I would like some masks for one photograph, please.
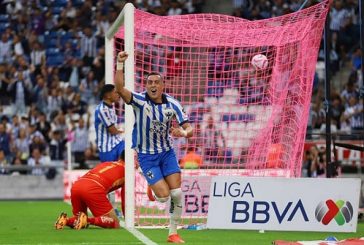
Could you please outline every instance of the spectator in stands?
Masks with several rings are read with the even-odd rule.
[[[311,170],[312,174],[312,177],[326,177],[326,156],[325,152],[319,151],[317,157],[315,157],[315,161],[313,162]]]
[[[65,107],[67,113],[72,114],[77,114],[81,116],[85,113],[87,112],[88,105],[89,104],[84,101],[81,100],[81,97],[80,93],[75,93],[72,100],[68,102],[68,103]]]
[[[84,28],[83,33],[80,40],[81,44],[81,57],[83,60],[85,65],[89,67],[91,67],[94,59],[96,57],[97,53],[97,40],[96,36],[92,33],[92,28],[88,26]]]
[[[26,159],[25,161],[21,159],[21,154],[19,151],[14,158],[12,162],[12,165],[15,167],[20,167],[20,168],[24,165],[26,165]],[[11,170],[10,173],[12,175],[27,174],[27,171],[26,170],[14,169],[16,170]]]
[[[38,148],[34,148],[31,152],[31,156],[28,160],[28,166],[35,167],[30,170],[30,174],[35,175],[43,175],[46,173],[46,169],[45,168],[41,168],[47,166],[47,162],[46,158],[42,155],[41,150]]]
[[[46,82],[43,76],[39,74],[36,78],[36,84],[33,88],[32,91],[32,101],[36,106],[38,108],[43,112],[47,112],[47,103],[48,93],[48,89],[46,86]]]
[[[9,105],[11,101],[10,102],[10,97],[8,91],[8,86],[11,82],[11,80],[10,75],[8,71],[8,67],[6,63],[0,63],[0,105]]]
[[[10,136],[12,140],[16,139],[19,135],[20,125],[20,123],[18,115],[14,115],[12,118],[11,122],[11,126],[7,128],[9,128],[9,130]]]
[[[216,163],[219,159],[220,157],[224,156],[224,151],[226,144],[225,145],[225,140],[221,132],[215,125],[214,120],[212,116],[210,116],[207,120],[207,125],[205,129],[203,134],[204,144],[204,159],[209,162],[212,163]],[[220,146],[221,143],[221,148]]]
[[[98,51],[98,55],[95,58],[93,62],[93,66],[92,70],[94,71],[94,76],[98,83],[99,85],[104,80],[105,72],[105,50],[104,48],[100,48]]]
[[[203,163],[202,156],[196,152],[196,148],[193,146],[189,146],[187,150],[187,154],[180,160],[180,164],[181,168],[188,169],[195,169],[200,168]]]
[[[348,13],[347,9],[343,8],[343,1],[341,0],[338,0],[334,1],[334,6],[331,10],[330,15],[331,18],[330,23],[330,30],[334,32],[339,32],[340,30],[344,25],[345,18],[346,18],[349,13]]]
[[[20,69],[20,71],[18,71],[16,75],[16,79],[12,80],[8,87],[8,91],[11,96],[13,101],[15,104],[15,113],[18,114],[22,114],[26,112],[26,105],[30,105],[31,93],[32,86],[30,82],[31,81],[27,82],[24,79],[23,73]]]
[[[186,65],[186,63],[183,59],[182,54],[182,48],[178,47],[171,51],[169,53],[167,56],[167,79],[172,79],[172,78],[181,76],[183,70]]]
[[[74,157],[74,161],[79,164],[79,169],[84,169],[89,168],[86,166],[85,159],[85,154],[86,150],[90,147],[89,136],[90,119],[90,115],[88,112],[87,116],[87,120],[86,125],[84,119],[81,117],[79,118],[78,123],[73,129],[73,135],[72,148],[71,146],[73,157]]]
[[[16,154],[17,156],[17,153],[21,153],[20,155],[20,159],[23,161],[27,159],[28,159],[30,150],[29,147],[29,138],[27,134],[27,129],[25,128],[20,128],[19,132],[19,136],[14,140],[13,150]]]
[[[332,117],[335,121],[336,123],[336,127],[339,131],[341,128],[341,118],[343,113],[345,109],[343,104],[342,101],[341,97],[338,95],[337,95],[332,98],[332,108],[331,106]]]
[[[13,45],[14,55],[19,56],[23,55],[24,54],[24,50],[19,36],[17,35],[16,34],[13,38]]]
[[[204,142],[203,133],[201,127],[201,123],[198,122],[194,124],[194,135],[190,138],[188,140],[188,145],[193,146],[195,147],[195,151],[198,153],[203,154],[203,150]]]
[[[61,109],[62,105],[62,100],[60,92],[61,91],[56,88],[52,88],[50,91],[50,93],[47,98],[47,113],[50,114]]]
[[[53,120],[51,116],[51,127],[52,131],[56,131],[57,130],[61,131],[61,135],[66,135],[66,133],[68,129],[67,122],[66,124],[66,119],[65,115],[62,110],[59,110],[55,116]]]
[[[310,177],[312,176],[311,169],[313,157],[312,152],[311,154],[310,150],[306,150],[305,153],[302,166],[302,177]]]
[[[9,170],[5,167],[8,167],[10,164],[9,160],[6,157],[3,149],[0,148],[0,175],[3,174],[8,174],[9,172]]]
[[[31,138],[29,146],[30,152],[33,152],[34,149],[39,149],[41,153],[41,154],[45,154],[48,148],[48,144],[45,142],[44,137],[43,137],[40,135],[34,135]],[[31,128],[37,127],[35,125],[31,125]]]
[[[38,119],[36,125],[36,130],[42,133],[43,136],[46,141],[49,142],[50,140],[49,134],[50,132],[51,126],[49,122],[47,119],[46,114],[42,112],[39,112],[38,117]]]
[[[30,54],[31,64],[32,68],[34,71],[34,76],[35,76],[41,73],[41,68],[46,62],[46,55],[45,51],[40,42],[36,41],[32,44],[32,50]]]
[[[352,73],[349,78],[349,80],[346,85],[346,87],[341,93],[341,97],[343,100],[346,109],[349,105],[349,99],[350,97],[354,97],[359,98],[359,93],[355,86],[355,82],[353,81],[356,81],[356,74],[354,73]]]
[[[81,96],[81,100],[88,104],[95,104],[96,102],[97,95],[99,92],[98,82],[95,78],[94,73],[93,71],[90,71],[85,78],[81,80],[80,86],[79,88]]]
[[[167,14],[168,16],[175,15],[180,15],[182,14],[182,10],[181,5],[177,0],[172,0],[170,5],[170,9],[169,7]]]
[[[11,143],[12,143],[10,134],[7,131],[6,127],[4,123],[0,123],[0,148],[4,153],[5,157],[9,160],[11,159],[11,153],[10,149]]]
[[[2,33],[0,43],[0,63],[9,63],[11,64],[13,52],[12,54],[12,40],[10,40],[8,35],[6,33]]]
[[[361,66],[362,57],[362,53],[360,48],[357,48],[354,53],[353,52],[351,63],[352,61],[352,69],[353,71],[357,71],[360,70]]]
[[[363,135],[362,129],[363,130],[364,129],[363,125],[363,107],[362,103],[359,103],[357,97],[352,95],[349,99],[349,105],[345,110],[342,116],[341,121],[346,123],[350,125],[351,131],[353,134],[358,134],[357,136]]]
[[[52,161],[53,160],[64,160],[64,155],[65,153],[67,140],[60,134],[61,132],[57,130],[51,133],[51,140],[49,144],[49,155]]]

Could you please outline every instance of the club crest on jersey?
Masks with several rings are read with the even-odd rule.
[[[173,114],[173,110],[171,109],[166,109],[164,112],[164,116],[169,120],[172,118]]]
[[[148,171],[146,174],[149,179],[153,179],[154,177],[154,175],[152,171]]]

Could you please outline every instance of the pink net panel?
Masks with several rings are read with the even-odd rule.
[[[214,14],[205,14],[174,16],[157,16],[139,10],[135,10],[135,69],[136,91],[143,91],[146,74],[150,72],[160,72],[165,78],[165,91],[180,101],[189,115],[190,121],[195,130],[195,135],[190,139],[175,139],[174,145],[183,170],[184,212],[183,216],[186,223],[194,219],[202,219],[206,217],[211,175],[275,176],[299,177],[301,173],[301,162],[316,62],[325,20],[329,6],[329,1],[324,1],[319,4],[301,11],[275,18],[258,21],[249,21],[234,17]],[[148,202],[145,193],[146,184],[143,177],[137,176],[136,188],[137,224],[165,224],[166,211],[163,205]],[[254,69],[250,60],[257,54],[264,54],[268,60],[268,66],[263,69]],[[122,26],[115,37],[115,52],[122,50],[124,33]],[[124,114],[120,111],[120,120]]]

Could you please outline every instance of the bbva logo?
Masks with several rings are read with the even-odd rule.
[[[318,221],[325,225],[327,225],[333,220],[335,220],[338,225],[341,226],[345,224],[350,222],[353,216],[353,209],[352,205],[349,201],[339,200],[338,199],[335,203],[333,200],[329,199],[328,200],[320,202],[317,206],[315,212],[315,216],[317,220]]]

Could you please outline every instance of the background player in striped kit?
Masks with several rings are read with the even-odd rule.
[[[99,153],[99,157],[101,162],[112,161],[116,161],[123,150],[125,146],[125,144],[121,135],[124,132],[116,127],[117,123],[117,116],[113,107],[113,103],[118,102],[121,97],[116,93],[115,86],[111,84],[105,84],[101,90],[100,95],[101,102],[97,106],[95,112],[95,120],[96,142],[98,147]]]
[[[162,75],[158,73],[151,73],[147,76],[146,85],[146,91],[142,93],[131,92],[124,87],[124,82],[123,65],[128,56],[126,52],[120,52],[117,56],[117,67],[115,77],[116,90],[125,102],[133,107],[134,113],[136,117],[133,132],[133,147],[138,154],[138,158],[139,164],[148,183],[155,194],[155,198],[161,202],[166,202],[171,198],[169,235],[167,241],[174,243],[185,243],[177,233],[177,225],[181,216],[182,208],[181,173],[175,153],[173,149],[172,140],[170,136],[177,137],[184,137],[188,138],[193,136],[193,129],[183,108],[179,102],[168,94],[163,93],[164,83]],[[180,127],[172,127],[172,121],[175,117]]]

